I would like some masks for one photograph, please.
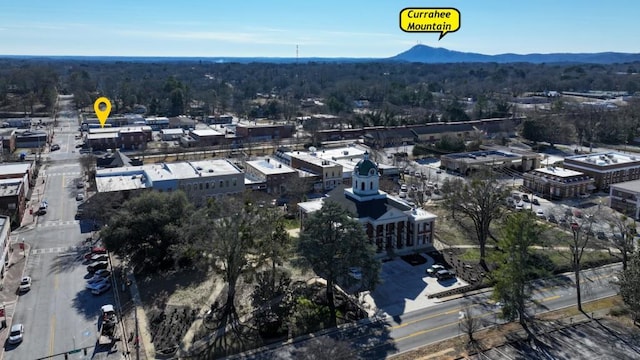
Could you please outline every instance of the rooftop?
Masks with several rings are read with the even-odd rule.
[[[323,159],[331,160],[335,161],[339,159],[357,159],[356,162],[364,157],[366,150],[360,147],[353,146],[351,147],[346,147],[327,149],[320,150],[316,152],[316,156]]]
[[[98,133],[88,134],[87,137],[88,140],[105,139],[114,138],[118,138],[119,134],[116,132],[107,132],[103,133]]]
[[[535,172],[547,174],[559,177],[565,177],[582,176],[585,174],[580,172],[572,170],[557,167],[553,167],[549,166],[549,167],[534,169]]]
[[[25,174],[30,169],[31,165],[30,163],[6,163],[4,164],[0,164],[0,175]]]
[[[610,185],[611,188],[614,188],[631,192],[640,192],[640,180],[633,180],[635,181],[630,181],[613,184]]]
[[[565,160],[586,163],[591,165],[602,166],[608,166],[618,164],[627,164],[636,163],[640,162],[640,157],[634,155],[615,152],[609,152],[605,153],[602,153],[579,155],[567,157]]]
[[[281,174],[295,173],[296,171],[290,167],[279,162],[278,162],[271,158],[258,160],[247,161],[247,165],[251,166],[260,172],[266,175]]]
[[[318,157],[317,153],[297,152],[289,152],[285,154],[291,157],[291,158],[295,158],[315,165],[324,167],[326,166],[330,166],[332,167],[338,165],[336,162]],[[316,154],[317,155],[312,155],[312,154]]]
[[[200,129],[192,130],[191,133],[199,137],[214,136],[221,136],[225,134],[210,128],[208,129]]]
[[[98,192],[107,192],[129,190],[144,189],[150,186],[144,181],[143,175],[131,175],[127,176],[121,175],[123,176],[114,176],[96,177],[96,185]]]
[[[161,132],[162,134],[171,135],[180,135],[184,133],[183,129],[179,128],[174,128],[172,129],[162,129]]]
[[[0,197],[10,196],[14,196],[18,194],[20,189],[22,185],[22,179],[15,178],[13,179],[4,179],[0,180]]]

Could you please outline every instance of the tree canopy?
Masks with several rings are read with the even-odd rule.
[[[181,229],[185,217],[193,210],[183,192],[164,193],[156,192],[145,192],[125,202],[120,210],[114,214],[101,234],[104,241],[109,250],[130,261],[138,270],[167,269],[175,265],[176,248],[184,239]]]
[[[348,283],[356,280],[349,277],[348,272],[351,267],[360,267],[362,274],[362,287],[373,290],[378,281],[380,265],[379,261],[375,258],[375,249],[369,242],[362,226],[358,221],[352,218],[348,212],[337,204],[332,202],[325,202],[324,206],[304,221],[304,229],[301,233],[298,245],[298,251],[308,265],[318,274],[326,280],[326,291],[332,326],[336,325],[336,311],[334,301],[334,287],[339,280]]]

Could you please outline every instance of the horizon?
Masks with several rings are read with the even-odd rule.
[[[362,1],[338,2],[334,0],[316,3],[291,3],[277,0],[267,3],[251,0],[240,3],[212,3],[202,0],[194,0],[176,5],[142,0],[132,3],[116,0],[109,3],[88,3],[71,0],[41,3],[32,0],[0,5],[0,48],[4,56],[50,57],[229,58],[328,58],[379,59],[392,57],[417,45],[490,55],[507,54],[595,53],[603,52],[638,53],[638,49],[629,40],[631,34],[640,32],[640,24],[634,18],[640,4],[629,0],[615,0],[605,5],[593,0],[560,2],[548,0],[525,3],[504,3],[498,0],[486,0],[481,3],[471,0],[451,0],[444,3],[421,6],[457,8],[461,14],[460,30],[447,34],[440,41],[438,33],[404,33],[399,26],[399,13],[403,8],[419,7],[413,2]]]

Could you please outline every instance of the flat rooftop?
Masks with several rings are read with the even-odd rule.
[[[10,196],[14,196],[18,194],[20,189],[22,185],[22,179],[15,178],[13,179],[4,179],[0,180],[0,197]]]
[[[179,128],[174,128],[176,129],[163,129],[159,131],[163,134],[170,135],[180,135],[184,134],[184,133],[183,129]]]
[[[539,168],[534,170],[535,172],[547,174],[555,176],[564,178],[565,177],[584,176],[584,173],[572,170],[556,167],[546,167],[542,168]]]
[[[266,175],[281,174],[295,173],[296,171],[294,169],[271,158],[267,159],[263,159],[259,160],[247,161],[247,165],[251,166],[260,172]]]
[[[26,172],[30,169],[31,165],[30,163],[3,163],[5,164],[0,164],[0,175],[26,174]]]
[[[141,189],[145,189],[149,187],[146,182],[143,181],[143,175],[132,175],[130,176],[114,176],[96,177],[96,186],[98,192],[108,192],[130,190]]]
[[[289,152],[285,153],[293,159],[294,158],[319,166],[323,167],[328,166],[336,166],[337,163],[329,159],[324,159],[306,152],[299,152]]]
[[[192,130],[191,133],[199,137],[216,136],[222,136],[225,134],[210,128],[206,129],[200,129]]]
[[[640,180],[633,180],[635,181],[630,181],[613,184],[610,185],[610,187],[627,191],[632,192],[640,192]]]
[[[119,136],[118,132],[107,132],[103,133],[91,133],[87,135],[87,139],[90,140],[105,139],[109,139],[118,138]]]
[[[328,149],[318,150],[315,155],[320,158],[329,160],[348,159],[354,159],[358,161],[364,157],[364,153],[368,150],[358,147],[345,147]]]
[[[609,166],[617,164],[625,164],[640,163],[640,156],[615,152],[605,152],[607,153],[602,153],[579,155],[567,157],[565,160],[568,160],[588,164],[591,166],[595,165],[598,166]]]
[[[449,158],[461,160],[465,160],[469,162],[486,162],[495,161],[514,160],[521,158],[521,155],[509,152],[497,150],[487,150],[483,151],[449,154],[443,156]]]
[[[167,168],[169,169],[176,179],[186,179],[198,177],[210,177],[222,175],[242,174],[242,171],[237,167],[228,161],[221,159],[217,159],[213,160],[207,160],[187,162],[166,164]]]

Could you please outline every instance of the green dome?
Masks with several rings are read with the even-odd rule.
[[[374,174],[377,175],[378,173],[378,169],[376,164],[370,160],[368,158],[368,153],[365,153],[364,159],[358,162],[355,167],[355,170],[359,176],[369,176],[372,168],[373,169],[375,170]]]

